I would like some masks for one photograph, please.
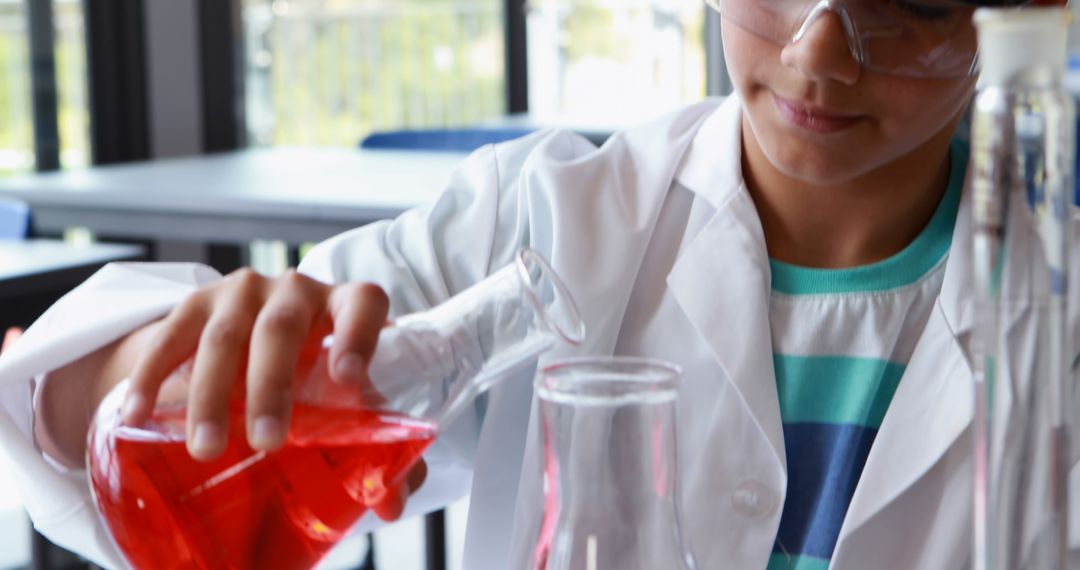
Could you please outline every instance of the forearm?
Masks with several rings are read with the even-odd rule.
[[[42,451],[69,468],[78,469],[83,467],[87,434],[94,412],[107,393],[118,383],[130,375],[140,354],[159,323],[155,321],[106,346],[48,374],[48,381],[38,388],[42,390],[35,411],[34,436]]]

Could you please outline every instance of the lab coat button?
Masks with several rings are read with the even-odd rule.
[[[732,504],[735,511],[750,518],[759,518],[764,517],[772,513],[776,503],[774,496],[763,484],[757,481],[750,480],[742,483],[737,487],[732,496]]]

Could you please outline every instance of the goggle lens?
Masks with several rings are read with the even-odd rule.
[[[930,78],[963,77],[972,74],[977,54],[976,33],[972,23],[973,7],[944,0],[705,0],[709,5],[733,23],[765,39],[782,46],[796,42],[821,14],[832,11],[843,19],[852,55],[867,69],[893,75]]]

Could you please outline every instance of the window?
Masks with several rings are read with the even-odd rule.
[[[30,60],[30,38],[26,0],[0,0],[0,176],[29,171],[35,167],[32,86]],[[54,0],[53,7],[55,77],[58,101],[57,119],[59,124],[61,166],[66,167],[87,165],[89,153],[89,139],[86,96],[86,72],[82,6],[80,0]]]
[[[504,31],[501,0],[244,0],[243,13],[246,68],[246,121],[251,145],[354,145],[372,130],[464,125],[500,115],[504,112]]]
[[[32,169],[34,165],[32,110],[30,97],[29,46],[27,16],[23,1],[0,1],[0,176]]]
[[[571,122],[620,124],[642,120],[704,97],[706,90],[705,32],[705,8],[701,0],[533,0],[527,17],[529,93],[530,112],[540,118]]]
[[[60,159],[62,168],[87,166],[90,161],[89,119],[88,113],[85,20],[81,0],[54,0],[55,57],[58,103],[58,123],[61,146]]]

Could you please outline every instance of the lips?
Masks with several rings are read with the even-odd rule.
[[[824,110],[813,106],[786,99],[773,93],[774,103],[781,116],[793,125],[802,129],[816,133],[834,133],[849,129],[863,120],[863,116],[841,114]]]

